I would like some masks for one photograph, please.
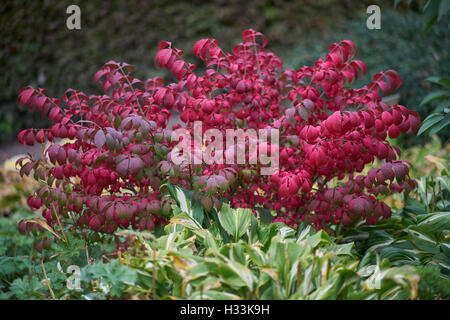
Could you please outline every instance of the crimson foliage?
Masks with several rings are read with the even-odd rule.
[[[253,209],[258,205],[277,212],[276,221],[283,221],[295,227],[298,221],[305,221],[320,229],[334,223],[346,225],[364,219],[368,225],[391,216],[390,208],[378,199],[378,195],[410,191],[417,185],[409,176],[408,164],[399,159],[401,151],[386,140],[411,131],[417,133],[420,121],[418,114],[401,105],[390,106],[382,102],[381,95],[393,92],[401,85],[401,77],[393,70],[378,73],[368,85],[356,90],[348,85],[366,70],[364,63],[354,59],[356,50],[353,42],[346,40],[330,45],[328,54],[316,61],[312,67],[305,66],[297,70],[283,69],[282,61],[274,53],[266,51],[267,39],[260,33],[250,29],[243,32],[243,41],[235,46],[230,53],[223,52],[215,39],[201,39],[193,46],[194,54],[204,61],[205,68],[201,75],[195,72],[195,66],[182,59],[182,51],[174,48],[170,42],[161,42],[154,63],[172,72],[176,80],[168,84],[158,77],[143,81],[131,76],[133,66],[109,60],[95,75],[94,79],[102,84],[105,95],[91,95],[69,88],[60,99],[47,97],[44,89],[22,88],[19,98],[20,104],[36,109],[56,124],[47,129],[26,129],[18,135],[19,142],[28,145],[50,143],[45,152],[45,160],[28,157],[17,160],[21,174],[31,174],[44,185],[27,201],[32,209],[44,207],[43,215],[50,226],[69,224],[73,217],[77,226],[87,226],[96,231],[112,233],[118,228],[151,229],[170,212],[170,203],[164,195],[164,182],[169,181],[195,191],[207,211],[220,205],[219,199],[226,199],[235,207],[247,207]],[[271,176],[259,175],[259,165],[172,163],[169,153],[176,143],[170,139],[172,130],[183,127],[192,132],[194,121],[202,121],[204,131],[212,127],[220,130],[246,128],[258,129],[271,128],[279,129],[280,170]],[[366,165],[373,162],[376,158],[383,160],[380,168],[361,174]],[[178,111],[182,123],[168,128],[168,121]],[[25,220],[19,226],[22,233],[33,229]],[[71,140],[58,143],[57,138],[67,138]]]

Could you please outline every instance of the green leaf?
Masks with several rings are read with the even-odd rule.
[[[331,252],[336,255],[352,255],[352,251],[354,244],[353,242],[349,243],[343,244],[337,244],[333,243],[329,246],[327,247],[325,247],[325,252]]]
[[[218,214],[215,208],[214,208],[210,211],[209,212],[209,216],[212,218],[213,222],[209,228],[211,232],[218,236],[220,235],[222,242],[227,243],[231,242],[231,240],[229,236],[225,230],[222,226],[219,219]]]
[[[425,81],[431,82],[436,84],[448,87],[450,87],[450,81],[446,78],[436,76],[433,76],[426,78]],[[444,0],[443,2],[445,2]]]
[[[329,279],[322,285],[318,288],[309,296],[308,297],[309,299],[318,300],[335,300],[337,299],[337,295],[341,287],[342,287],[341,282],[341,277],[340,275],[336,275],[335,277]]]
[[[447,0],[441,0],[440,3],[439,9],[438,10],[438,14],[437,21],[440,21],[443,16],[449,11],[450,7],[450,2]]]
[[[274,238],[278,231],[278,224],[274,223],[273,224],[260,226],[257,231],[258,235],[258,238],[264,247],[264,251],[265,251],[270,247],[272,239]]]
[[[257,280],[254,274],[246,267],[242,265],[235,261],[226,258],[226,262],[218,265],[218,273],[229,285],[239,287],[247,287],[252,292],[254,288]]]
[[[332,242],[330,237],[329,236],[325,231],[321,230],[315,234],[307,239],[306,242],[308,244],[313,248],[317,247],[318,245],[329,244]]]
[[[445,118],[446,119],[444,119],[430,130],[429,135],[431,135],[435,134],[446,127],[450,122],[450,114],[447,114]]]
[[[119,129],[121,125],[122,119],[119,115],[117,115],[114,120],[114,124],[116,129]]]
[[[246,244],[243,244],[245,251],[249,256],[251,261],[256,265],[260,267],[266,266],[268,264],[268,260],[266,255],[259,247]]]
[[[88,271],[92,278],[93,279],[98,279],[100,283],[109,288],[109,293],[114,297],[121,297],[126,287],[130,285],[134,285],[137,278],[137,275],[135,271],[124,265],[119,265],[118,260],[112,260],[111,262],[105,265],[100,262],[96,262],[96,263],[88,267]]]
[[[196,200],[193,197],[192,191],[188,191],[181,188],[175,185],[175,191],[176,199],[178,203],[181,210],[189,215],[192,219],[196,221],[200,227],[203,221],[204,215],[203,206]]]
[[[418,226],[425,225],[429,226],[433,231],[438,232],[446,230],[450,230],[450,212],[439,212],[437,213],[431,213],[424,216],[420,218],[418,222]]]
[[[440,252],[439,245],[439,240],[434,232],[432,232],[430,228],[426,226],[417,226],[415,227],[410,227],[408,231],[408,235],[411,242],[413,242],[414,246],[427,253],[432,254],[437,254]]]
[[[434,91],[430,93],[425,96],[420,104],[421,105],[427,104],[435,100],[439,100],[449,98],[450,96],[450,92],[447,90],[437,90],[439,91]]]
[[[241,208],[234,209],[230,208],[229,204],[224,203],[218,215],[220,223],[227,233],[232,236],[236,243],[246,232],[250,224],[252,214],[250,210]]]
[[[420,261],[420,257],[419,252],[416,251],[418,250],[405,250],[404,248],[400,248],[395,246],[388,246],[379,250],[380,256],[382,258],[389,259],[394,264],[406,264]]]
[[[268,209],[262,207],[258,207],[256,208],[258,212],[260,217],[261,223],[266,224],[267,224],[271,223],[274,219],[274,217]]]
[[[41,297],[44,288],[46,289],[43,284],[39,281],[37,277],[33,277],[30,279],[27,275],[22,278],[18,278],[13,281],[10,288],[10,291],[13,292],[17,299],[23,300],[30,299],[35,299]],[[41,290],[41,292],[38,291]]]
[[[297,242],[303,241],[304,240],[308,237],[314,234],[315,232],[311,225],[308,225],[304,223],[300,223],[297,230],[298,237],[297,238]]]
[[[428,0],[424,7],[424,31],[427,32],[436,22],[438,18],[439,10],[440,0]]]
[[[424,132],[443,119],[444,119],[444,115],[438,113],[434,113],[430,115],[429,115],[423,122],[417,135],[420,135],[424,133]]]

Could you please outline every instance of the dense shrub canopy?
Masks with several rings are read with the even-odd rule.
[[[45,184],[27,201],[33,210],[45,206],[43,214],[50,225],[60,224],[59,216],[68,224],[73,217],[78,225],[86,225],[96,231],[111,233],[117,229],[130,227],[152,230],[157,222],[170,212],[170,203],[165,196],[165,182],[169,180],[173,183],[195,191],[206,211],[226,200],[234,207],[263,207],[277,213],[277,219],[295,227],[300,220],[313,224],[317,229],[332,224],[347,224],[364,219],[368,225],[390,216],[390,208],[377,199],[378,195],[395,192],[410,192],[416,184],[410,179],[408,165],[400,159],[400,150],[385,140],[409,132],[417,133],[420,121],[418,114],[401,105],[390,106],[382,102],[381,95],[395,91],[401,85],[401,79],[394,70],[376,73],[369,85],[356,89],[347,86],[367,70],[363,62],[354,59],[356,51],[353,42],[346,40],[330,45],[328,54],[316,61],[313,67],[305,66],[297,70],[284,69],[281,59],[266,50],[267,39],[260,33],[250,29],[243,32],[243,40],[228,53],[222,50],[215,39],[201,39],[193,46],[194,54],[204,61],[206,68],[198,75],[194,66],[182,58],[182,51],[174,48],[170,42],[160,42],[155,60],[156,64],[171,71],[177,81],[166,84],[158,77],[143,81],[131,76],[132,65],[109,61],[95,75],[95,80],[101,83],[105,92],[101,95],[88,95],[78,90],[68,89],[61,99],[46,97],[44,89],[23,88],[19,98],[21,104],[38,110],[56,124],[48,129],[26,129],[19,134],[19,142],[28,145],[50,141],[43,160],[20,158],[21,174],[34,173],[35,178]],[[202,121],[203,132],[212,127],[223,132],[228,129],[258,129],[279,130],[279,142],[260,144],[255,152],[268,151],[279,154],[279,169],[274,175],[260,175],[260,164],[194,164],[190,161],[174,165],[170,152],[178,141],[172,141],[172,130],[182,127],[193,133],[195,121]],[[179,112],[182,123],[170,128],[166,125],[174,112]],[[375,158],[383,160],[381,166],[362,174],[365,165],[373,162]],[[33,224],[24,222],[19,225],[23,232],[30,231]],[[58,144],[55,138],[70,139]],[[212,142],[204,141],[206,148]]]

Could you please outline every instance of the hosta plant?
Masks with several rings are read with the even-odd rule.
[[[349,85],[367,69],[363,62],[355,59],[356,50],[353,42],[346,40],[331,45],[327,54],[312,65],[295,70],[285,69],[280,58],[266,50],[267,40],[262,34],[253,30],[245,30],[242,42],[233,47],[232,52],[224,52],[215,39],[201,39],[193,47],[194,54],[204,62],[204,69],[197,71],[196,66],[184,60],[181,51],[168,42],[161,42],[154,63],[172,72],[173,82],[165,83],[162,78],[138,79],[132,75],[133,66],[109,60],[93,77],[103,86],[104,94],[91,95],[69,88],[60,99],[47,97],[45,89],[29,87],[22,88],[18,101],[23,105],[40,112],[55,124],[46,129],[30,128],[19,133],[18,140],[25,145],[42,144],[42,159],[27,157],[17,160],[21,175],[33,175],[42,185],[27,201],[32,210],[41,209],[46,222],[37,223],[24,221],[19,224],[20,231],[24,233],[51,226],[60,239],[63,228],[69,226],[75,229],[113,234],[118,228],[153,229],[171,214],[171,205],[165,185],[167,181],[193,191],[206,212],[226,201],[234,208],[263,208],[277,216],[275,220],[296,228],[301,221],[318,229],[340,224],[347,225],[362,220],[371,225],[391,216],[390,208],[378,199],[378,195],[410,191],[417,185],[409,176],[409,164],[401,160],[399,150],[387,140],[408,132],[417,133],[420,121],[418,114],[401,105],[390,106],[382,102],[382,95],[395,91],[401,85],[401,77],[393,70],[378,73],[368,85],[355,89]],[[183,128],[192,134],[197,121],[202,122],[202,130],[215,129],[224,134],[230,129],[265,129],[271,138],[278,131],[280,139],[263,144],[245,155],[245,164],[196,163],[192,160],[197,151],[208,150],[212,154],[219,151],[211,147],[216,142],[205,138],[182,163],[173,163],[171,150],[179,143],[172,139],[173,130]],[[251,156],[263,154],[279,155],[279,164],[273,175],[261,175],[262,164],[249,164]],[[361,174],[366,165],[373,162],[375,158],[382,160],[381,166]],[[179,122],[169,127],[169,120],[179,114]],[[39,242],[39,249],[49,245]]]
[[[0,298],[5,299],[226,299],[393,299],[421,298],[422,279],[417,292],[418,274],[411,266],[390,266],[388,260],[373,260],[370,254],[362,258],[357,256],[353,243],[339,244],[324,231],[315,232],[312,227],[301,224],[297,231],[282,223],[260,224],[249,209],[232,209],[225,203],[220,211],[212,210],[209,219],[198,209],[198,201],[191,197],[190,192],[175,187],[175,215],[164,228],[158,232],[124,230],[116,232],[118,236],[127,240],[130,249],[122,255],[105,254],[109,245],[107,239],[86,248],[85,242],[67,233],[69,243],[59,241],[41,254],[32,249],[33,240],[28,236],[18,234],[14,219],[0,218],[0,250],[3,254],[0,258]],[[434,297],[436,290],[432,287],[424,287],[426,295]],[[436,275],[429,271],[426,276],[435,281]],[[79,266],[79,272],[68,271]]]
[[[137,282],[128,289],[136,298],[167,299],[385,299],[417,299],[419,276],[412,266],[391,267],[387,259],[378,259],[372,264],[371,253],[359,260],[353,247],[353,243],[336,244],[330,236],[321,229],[318,233],[310,226],[302,224],[295,230],[280,222],[267,225],[260,224],[249,209],[231,209],[228,204],[224,204],[219,212],[214,209],[209,228],[202,227],[204,216],[195,213],[195,201],[180,189],[176,188],[178,206],[174,206],[176,214],[164,228],[164,233],[159,237],[155,238],[146,233],[123,231],[121,235],[129,237],[130,249],[124,256],[124,263],[137,272]]]

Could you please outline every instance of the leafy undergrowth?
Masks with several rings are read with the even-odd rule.
[[[256,217],[247,209],[232,209],[225,202],[219,211],[214,208],[206,213],[201,205],[190,192],[175,186],[167,185],[173,204],[170,219],[164,226],[158,225],[152,233],[124,230],[113,235],[104,235],[91,230],[76,232],[66,229],[66,241],[51,242],[48,250],[36,251],[35,242],[43,235],[20,235],[16,224],[21,219],[37,218],[39,214],[23,209],[23,199],[30,191],[30,185],[16,183],[19,179],[6,169],[2,169],[4,180],[0,181],[0,189],[12,195],[4,211],[10,215],[0,219],[0,299],[450,299],[450,201],[450,189],[448,161],[439,141],[435,139],[423,150],[406,150],[406,156],[414,165],[418,188],[406,198],[387,196],[385,200],[393,209],[392,218],[371,226],[361,225],[318,231],[301,224],[296,231],[282,223],[270,223],[272,216],[261,209]]]
[[[158,226],[153,233],[125,230],[116,234],[128,250],[116,250],[114,254],[106,254],[117,246],[112,236],[102,236],[93,232],[85,241],[67,232],[67,242],[61,241],[51,244],[51,248],[40,253],[33,249],[33,238],[17,233],[17,221],[22,218],[29,218],[31,213],[19,210],[13,217],[0,219],[0,298],[5,299],[304,299],[448,299],[450,285],[448,277],[448,233],[450,218],[450,212],[418,214],[415,218],[404,210],[394,214],[392,219],[375,226],[358,227],[353,230],[356,234],[336,238],[322,230],[317,232],[309,226],[301,225],[296,231],[282,223],[264,224],[247,209],[232,209],[225,202],[219,212],[213,209],[206,215],[191,193],[178,187],[169,186],[176,203],[173,207],[173,216],[164,227]],[[79,266],[79,273],[71,271],[69,266]],[[432,237],[434,243],[427,242]]]
[[[338,244],[323,230],[316,232],[309,226],[301,226],[297,231],[280,222],[268,225],[260,224],[248,209],[232,209],[225,203],[218,213],[212,210],[210,219],[205,219],[197,210],[196,200],[176,187],[177,206],[175,215],[164,229],[163,235],[158,238],[146,239],[140,234],[128,234],[133,240],[133,248],[124,258],[124,263],[136,270],[141,281],[130,288],[133,295],[140,298],[151,297],[157,299],[369,299],[417,298],[419,276],[414,268],[409,266],[391,267],[389,261],[377,259],[373,265],[369,257],[359,258],[354,250],[354,243]]]

